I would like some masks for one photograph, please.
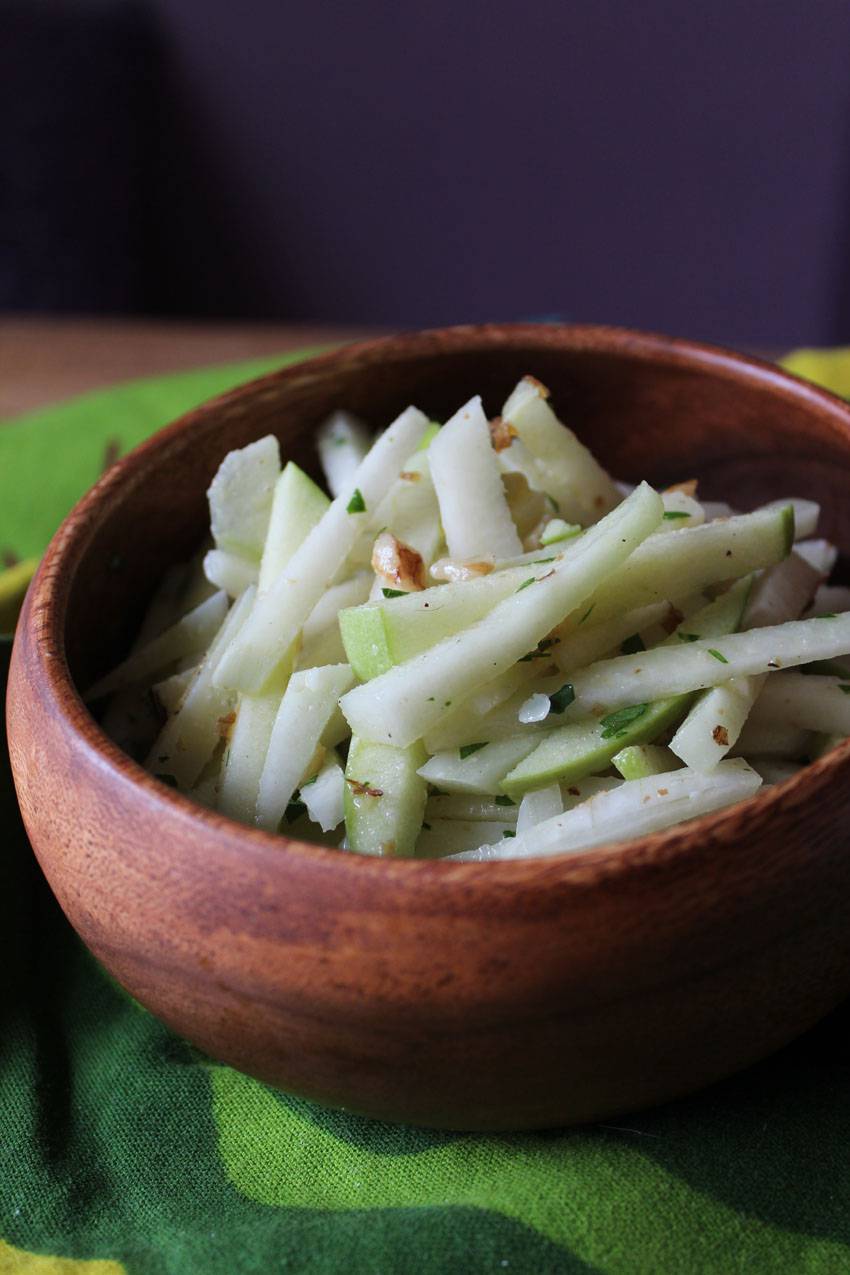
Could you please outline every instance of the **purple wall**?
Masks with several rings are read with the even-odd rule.
[[[843,0],[545,0],[521,5],[510,0],[430,0],[430,4],[194,0],[0,0],[0,152],[0,307],[69,308],[349,321],[401,326],[553,314],[636,325],[749,345],[850,341],[850,4]]]
[[[850,6],[843,0],[714,0],[605,0],[407,5],[382,2],[236,5],[199,0],[157,0],[160,37],[167,51],[176,136],[173,162],[193,168],[172,182],[183,214],[168,218],[162,247],[174,262],[186,248],[193,258],[176,273],[171,304],[190,292],[213,310],[415,325],[557,313],[765,346],[850,338]]]

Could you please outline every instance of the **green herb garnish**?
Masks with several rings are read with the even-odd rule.
[[[602,726],[601,739],[619,738],[627,733],[627,728],[646,713],[649,707],[648,702],[623,708],[602,718],[600,724]]]
[[[582,616],[578,622],[579,625],[583,624],[589,617],[595,607],[595,603],[592,603],[585,613]]]
[[[393,589],[386,587],[382,587],[382,593],[385,598],[393,598],[402,596],[406,596],[406,591]]]
[[[545,658],[549,649],[555,644],[555,639],[545,638],[538,643],[536,648],[519,659],[517,662],[528,662],[538,658]]]
[[[506,830],[503,834],[503,839],[508,838],[513,838],[516,836],[516,832],[512,830]]]
[[[682,511],[670,510],[663,513],[663,520],[677,520],[690,517],[691,516],[688,512]]]
[[[699,640],[700,636],[701,635],[679,631],[677,635],[681,642],[694,642]]]
[[[709,648],[707,653],[723,664],[728,664],[729,662],[727,658],[719,651],[715,649]]]
[[[573,685],[569,681],[549,697],[550,705],[550,711],[553,713],[562,713],[575,699],[575,694]]]
[[[497,795],[495,798],[495,804],[500,806],[509,807],[515,806],[516,804],[509,796],[503,795]]]
[[[646,648],[640,634],[635,634],[623,641],[620,650],[623,655],[629,655],[644,651]]]
[[[837,618],[836,613],[826,613],[814,618],[821,619],[830,619]]]
[[[359,488],[356,487],[346,507],[349,514],[354,514],[366,511],[366,504],[363,496]]]
[[[318,777],[318,773],[302,783],[301,788],[313,784],[317,781]]]
[[[526,580],[518,587],[516,591],[517,593],[523,590],[531,585],[536,581],[536,577],[531,577]]]
[[[464,745],[459,747],[459,756],[461,760],[466,758],[487,746],[487,741],[483,741]]]
[[[540,559],[532,560],[532,565],[535,565],[549,563],[556,560],[556,556],[551,556],[543,558]]]

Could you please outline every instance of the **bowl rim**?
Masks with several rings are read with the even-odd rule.
[[[824,411],[844,437],[850,454],[850,403],[765,360],[716,345],[639,330],[595,324],[486,323],[409,332],[357,341],[311,356],[245,382],[200,404],[159,430],[118,460],[72,508],[51,540],[31,586],[15,643],[24,643],[24,628],[28,628],[53,704],[81,750],[115,782],[131,785],[169,817],[240,842],[240,853],[267,860],[270,870],[295,858],[306,865],[357,872],[438,885],[458,881],[515,889],[554,880],[582,884],[648,866],[659,867],[692,852],[696,843],[722,845],[724,829],[734,827],[736,842],[779,805],[796,804],[827,788],[836,774],[850,764],[850,738],[793,776],[734,805],[649,835],[608,843],[583,851],[565,851],[544,857],[508,858],[484,862],[360,855],[244,825],[162,784],[112,741],[88,709],[70,674],[63,637],[68,604],[77,570],[104,501],[164,449],[219,411],[314,369],[322,375],[337,362],[354,359],[363,364],[378,364],[386,354],[406,359],[419,354],[489,349],[528,342],[552,348],[633,354],[647,361],[704,369],[728,379],[762,383],[781,398],[806,402]]]

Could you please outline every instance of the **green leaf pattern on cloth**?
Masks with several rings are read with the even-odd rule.
[[[0,757],[0,1275],[273,1275],[277,1272],[431,1273],[682,1275],[839,1275],[850,1270],[850,1008],[846,1005],[812,1033],[774,1058],[693,1098],[590,1129],[506,1136],[458,1135],[386,1125],[289,1097],[201,1057],[127,997],[82,948],[50,895],[25,840],[4,755]],[[0,431],[0,542],[21,557],[39,553],[58,519],[94,476],[110,438],[128,445],[181,410],[257,369],[219,369],[103,392]],[[0,685],[10,645],[0,641]],[[68,472],[58,477],[51,467],[60,453]]]

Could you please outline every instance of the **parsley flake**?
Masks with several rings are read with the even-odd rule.
[[[393,598],[402,596],[406,596],[406,591],[393,589],[386,587],[382,587],[382,593],[385,598]]]
[[[352,514],[363,512],[366,510],[366,504],[363,496],[359,488],[356,487],[346,507],[347,513]]]
[[[549,697],[550,705],[550,712],[555,713],[562,713],[575,699],[575,694],[573,685],[567,682]]]
[[[508,838],[513,838],[516,836],[516,832],[512,830],[505,830],[503,834],[503,839]]]
[[[649,707],[648,702],[623,708],[602,718],[600,724],[602,726],[601,739],[620,738],[627,734],[628,727],[646,713]]]
[[[581,618],[578,622],[579,625],[583,624],[589,617],[595,607],[595,603],[592,603],[585,613],[583,614]]]
[[[677,635],[681,642],[694,642],[699,640],[700,635],[696,634],[679,631]]]
[[[634,634],[623,641],[620,648],[622,655],[630,655],[644,651],[646,648],[640,634]]]
[[[663,520],[677,520],[687,518],[691,516],[688,512],[682,511],[670,510],[663,513]]]
[[[536,577],[531,577],[526,580],[518,587],[516,591],[517,593],[523,590],[531,585],[536,581]]]
[[[285,816],[286,823],[290,824],[294,822],[302,815],[306,813],[306,805],[299,800],[295,799],[290,801],[286,809]]]
[[[729,662],[727,658],[719,651],[715,649],[709,648],[707,653],[723,664],[728,664]]]

